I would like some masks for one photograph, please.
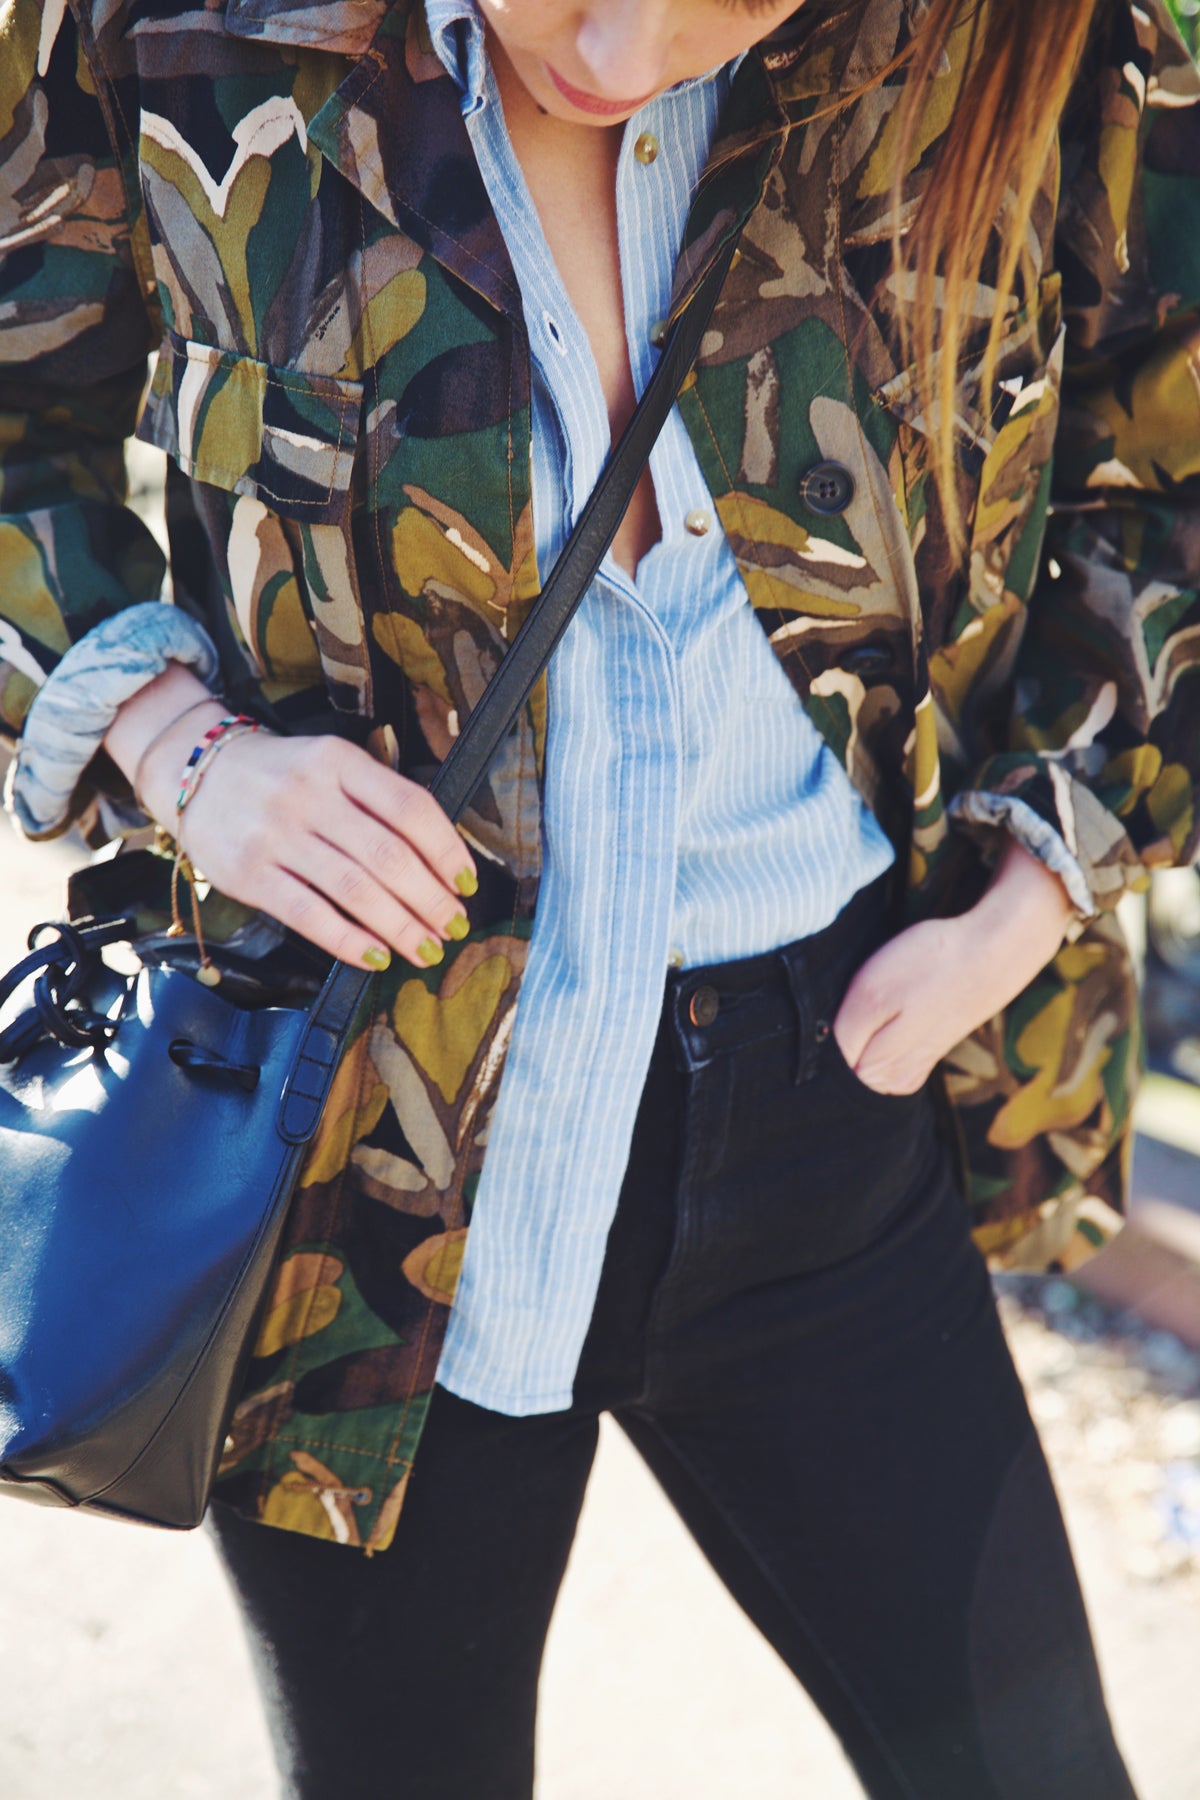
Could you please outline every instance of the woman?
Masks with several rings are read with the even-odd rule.
[[[604,1408],[619,1417],[730,1588],[810,1689],[873,1796],[1127,1796],[1057,1508],[968,1229],[1001,1260],[1073,1263],[1109,1229],[1120,1194],[1137,1033],[1113,904],[1154,865],[1195,853],[1196,734],[1189,721],[1198,436],[1189,380],[1200,280],[1184,221],[1199,209],[1195,72],[1157,5],[794,0],[425,0],[233,0],[197,12],[15,0],[0,85],[6,145],[4,707],[21,746],[11,803],[33,836],[129,801],[115,768],[219,890],[378,975],[302,1180],[213,1511],[219,1544],[251,1623],[290,1793],[528,1796],[537,1666]],[[495,668],[653,367],[656,343],[732,230],[741,246],[701,354],[598,579],[458,835],[421,788]],[[120,459],[150,346],[160,353],[139,433],[168,450],[175,611],[157,606],[160,561],[121,505]],[[229,708],[275,729],[223,733],[178,816],[180,768]]]

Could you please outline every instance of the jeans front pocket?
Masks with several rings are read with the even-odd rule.
[[[824,1025],[825,1046],[836,1073],[867,1101],[887,1107],[908,1106],[921,1101],[928,1083],[910,1093],[892,1093],[873,1087],[862,1078],[849,1062],[838,1040],[832,1024]]]

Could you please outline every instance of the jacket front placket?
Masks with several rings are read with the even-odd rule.
[[[424,1418],[453,1292],[527,947],[540,857],[539,763],[545,705],[535,692],[462,822],[477,852],[481,891],[469,900],[470,936],[448,945],[443,965],[421,973],[401,962],[373,983],[297,1191],[268,1318],[283,1322],[261,1339],[224,1468],[226,1494],[268,1521],[341,1539],[379,1549],[389,1541]],[[346,272],[363,406],[356,472],[355,560],[371,662],[372,749],[415,778],[426,779],[490,679],[537,588],[530,494],[529,352],[515,275],[471,151],[456,88],[424,40],[422,9],[402,4],[387,12],[338,86],[307,123],[308,141],[351,190],[360,215],[359,247]],[[325,49],[313,17],[260,9],[246,33]]]
[[[908,16],[900,0],[877,0],[854,20],[845,11],[820,15],[791,42],[771,42],[742,65],[730,100],[727,141],[719,145],[694,205],[680,268],[688,271],[711,231],[709,183],[723,186],[728,143],[769,113],[781,120],[762,191],[746,221],[739,254],[681,408],[758,620],[811,718],[907,861],[912,797],[898,780],[915,720],[920,612],[913,558],[892,464],[896,428],[872,397],[896,366],[863,308],[844,261],[843,217],[861,170],[845,140],[864,124],[851,95],[891,60]],[[813,494],[822,470],[839,486],[833,506]]]
[[[367,506],[372,528],[369,580],[375,688],[392,716],[414,704],[435,754],[441,755],[481,695],[538,589],[531,502],[530,361],[517,280],[468,139],[457,88],[427,44],[419,10],[400,5],[388,13],[365,56],[310,124],[310,138],[364,202],[361,294]],[[538,788],[545,697],[539,692],[495,764],[466,826],[519,882],[535,876],[539,866]]]

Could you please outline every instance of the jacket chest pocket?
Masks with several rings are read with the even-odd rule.
[[[963,358],[956,375],[953,434],[958,504],[970,555],[968,574],[970,609],[980,615],[1011,593],[1025,601],[1032,585],[1049,496],[1049,478],[1058,412],[1064,338],[1061,313],[1061,278],[1056,272],[1040,281],[1036,305],[1017,318],[1000,343],[990,404],[985,407],[982,349]],[[910,527],[929,547],[944,543],[944,533],[927,529],[942,514],[934,474],[939,415],[921,390],[916,367],[911,365],[875,392],[874,399],[900,423],[898,450]],[[922,589],[937,594],[951,571],[922,570]]]
[[[370,684],[361,605],[353,551],[354,474],[362,401],[362,383],[275,366],[170,334],[163,344],[137,435],[166,452],[192,480],[197,503],[248,660],[272,699],[325,681],[335,708],[355,713],[370,711]]]

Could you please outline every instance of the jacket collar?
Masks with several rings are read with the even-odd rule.
[[[472,151],[462,114],[460,88],[444,67],[430,40],[421,0],[227,0],[226,27],[235,36],[320,49],[356,58],[338,89],[308,123],[308,137],[370,204],[502,313],[520,319],[519,286]],[[869,81],[889,63],[924,0],[806,0],[795,16],[742,62],[694,210],[673,296],[673,315],[683,306],[728,234],[757,203],[790,127],[818,110],[822,99]]]
[[[308,138],[371,205],[497,309],[516,320],[521,316],[519,285],[475,159],[461,109],[461,93],[430,45],[421,0],[397,0],[385,11],[369,43],[338,88],[308,124]],[[230,0],[234,4],[272,4],[274,0]]]
[[[388,0],[228,0],[225,13],[225,29],[232,35],[275,43],[314,48],[351,56],[365,54],[388,9]]]
[[[785,104],[850,90],[876,78],[928,8],[927,0],[851,0],[805,0],[794,16],[759,45],[758,53],[779,100]],[[233,35],[357,56],[366,54],[389,9],[389,0],[227,0],[226,27]],[[414,0],[396,0],[406,14]]]

